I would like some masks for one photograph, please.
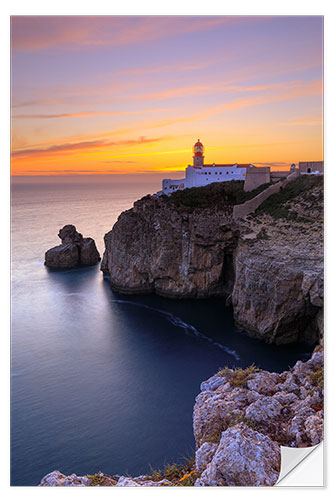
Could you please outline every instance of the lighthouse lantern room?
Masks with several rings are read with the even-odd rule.
[[[204,154],[203,156],[204,151],[204,147],[198,138],[198,141],[194,144],[193,149],[193,166],[196,167],[201,167],[203,166],[204,158]]]

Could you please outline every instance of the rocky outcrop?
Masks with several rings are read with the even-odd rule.
[[[111,486],[124,487],[133,487],[143,486],[147,487],[152,486],[156,487],[167,486],[174,486],[169,480],[165,479],[158,481],[153,481],[145,476],[139,476],[134,478],[123,476],[111,476],[100,472],[94,475],[78,476],[74,474],[67,476],[58,471],[54,471],[43,477],[43,478],[38,486],[43,487],[51,487],[55,486],[62,487],[82,486],[99,487]]]
[[[201,384],[201,393],[197,396],[193,413],[193,427],[196,444],[195,460],[186,466],[170,466],[163,471],[156,471],[151,475],[144,475],[136,477],[112,476],[100,472],[94,475],[78,476],[74,474],[67,476],[58,471],[54,471],[43,478],[39,486],[199,486],[270,486],[276,483],[280,470],[280,445],[292,447],[307,447],[319,444],[323,438],[323,421],[324,417],[323,404],[323,368],[324,356],[322,347],[317,347],[309,361],[305,362],[298,361],[293,368],[280,374],[259,370],[252,366],[244,370],[225,368],[209,379]]]
[[[278,444],[274,442],[268,437],[252,429],[242,422],[228,429],[221,434],[221,438],[212,459],[206,467],[200,478],[198,478],[195,484],[197,486],[270,486],[275,484],[279,476],[280,464],[280,452]]]
[[[100,256],[93,239],[91,238],[83,238],[82,234],[78,233],[74,225],[66,225],[60,230],[58,235],[62,242],[62,244],[48,250],[45,254],[45,265],[51,268],[58,269],[69,269],[80,265],[83,266],[89,266],[97,264],[100,260]]]
[[[233,276],[232,255],[237,244],[238,234],[237,226],[232,222],[232,210],[229,206],[223,211],[213,208],[191,210],[173,204],[160,198],[148,197],[135,203],[133,208],[121,214],[112,230],[105,235],[105,250],[101,267],[102,271],[109,276],[111,285],[115,290],[125,293],[146,293],[151,292],[170,297],[205,297],[229,294],[232,290]]]
[[[78,476],[74,473],[68,476],[64,475],[60,471],[56,470],[43,477],[39,485],[37,486],[44,487],[54,487],[52,486],[62,487],[103,486],[116,486],[119,476],[114,476],[117,478],[115,479],[111,476],[104,474],[100,472],[94,475]]]
[[[298,361],[292,369],[280,374],[257,370],[253,366],[243,370],[225,368],[202,384],[200,393],[196,399],[193,415],[193,427],[197,447],[196,456],[196,470],[202,473],[196,482],[196,486],[215,485],[273,485],[278,478],[280,466],[280,446],[299,447],[314,446],[323,440],[323,366],[324,358],[322,348],[317,348],[308,362]]]

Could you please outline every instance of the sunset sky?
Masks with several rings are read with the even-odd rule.
[[[96,174],[142,173],[183,170],[191,161],[191,147],[198,138],[205,144],[206,163],[249,163],[282,167],[293,162],[323,160],[323,97],[323,17],[150,17],[14,17],[12,21],[11,45],[12,135],[12,155],[11,170],[13,175]]]

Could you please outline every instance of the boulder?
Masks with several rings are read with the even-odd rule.
[[[57,269],[69,269],[80,265],[83,266],[89,266],[97,264],[100,260],[100,256],[93,239],[91,238],[83,238],[82,234],[78,233],[74,225],[66,225],[59,231],[58,235],[62,242],[62,244],[48,250],[45,254],[45,265],[50,268]]]
[[[60,269],[67,269],[72,268],[78,265],[79,261],[79,250],[77,245],[70,243],[62,244],[58,246],[52,248],[48,250],[45,254],[45,265],[51,268]]]
[[[275,484],[279,476],[280,464],[280,449],[279,445],[268,437],[250,428],[245,423],[241,423],[229,428],[223,433],[218,447],[211,462],[201,476],[195,483],[196,486],[271,486]]]

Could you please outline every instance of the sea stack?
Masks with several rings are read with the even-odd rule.
[[[93,239],[89,237],[85,238],[79,233],[77,231],[75,225],[66,225],[59,231],[58,235],[61,240],[61,244],[48,250],[45,254],[45,261],[44,263],[47,267],[55,269],[69,269],[78,266],[91,266],[97,264],[100,260],[100,256]]]

